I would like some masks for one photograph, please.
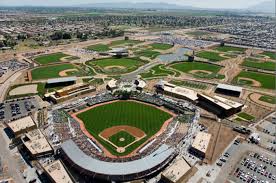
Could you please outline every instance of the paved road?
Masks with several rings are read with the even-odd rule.
[[[18,164],[11,151],[9,150],[8,145],[5,140],[3,135],[5,135],[3,130],[4,129],[0,128],[1,133],[0,134],[0,144],[1,146],[0,151],[0,155],[1,159],[3,162],[8,168],[8,175],[12,177],[16,183],[24,183],[25,181],[22,176],[20,172],[18,170]]]

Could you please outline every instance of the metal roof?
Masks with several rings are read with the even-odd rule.
[[[217,85],[217,89],[220,88],[218,89],[232,90],[230,91],[242,92],[242,89],[244,88],[237,86],[230,85],[224,84],[219,84]]]
[[[163,162],[167,160],[173,153],[175,151],[174,148],[170,148],[169,146],[164,144],[151,154],[138,160],[131,161],[125,162],[108,162],[99,160],[87,155],[81,150],[79,148],[72,140],[68,140],[61,145],[62,150],[66,153],[67,157],[71,159],[75,164],[82,168],[87,170],[98,174],[109,175],[128,175],[146,171],[159,165]]]
[[[61,83],[64,82],[76,81],[78,79],[75,77],[64,77],[60,78],[56,78],[50,79],[47,80],[47,84]]]

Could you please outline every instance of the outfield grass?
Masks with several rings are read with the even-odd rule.
[[[276,65],[276,63],[274,62],[267,61],[265,62],[259,62],[247,60],[245,60],[242,64],[243,66],[250,67],[258,69],[273,71],[275,71]]]
[[[152,47],[152,49],[162,50],[166,50],[169,49],[173,47],[174,46],[170,44],[160,43],[155,43],[148,45]]]
[[[256,119],[255,118],[255,117],[248,114],[244,112],[242,112],[236,115],[238,116],[249,121]]]
[[[142,50],[144,51],[139,51],[134,54],[138,56],[143,56],[148,58],[153,59],[160,55],[160,52],[151,50]]]
[[[241,77],[253,79],[260,82],[262,86],[261,87],[268,89],[275,89],[275,85],[276,79],[275,81],[275,76],[271,74],[267,74],[255,72],[245,71],[241,71],[239,75],[234,78],[233,82],[237,84],[243,85],[244,84],[249,84],[250,86],[250,83],[252,84],[252,82],[251,82],[247,83],[247,82],[244,83],[238,82],[238,78]]]
[[[35,60],[35,61],[43,65],[50,64],[48,63],[53,63],[60,62],[63,57],[71,56],[60,52],[57,53],[50,54],[44,55],[39,56],[33,59]]]
[[[264,102],[272,104],[276,104],[276,97],[272,96],[264,95],[260,97],[259,100]]]
[[[227,58],[220,56],[219,53],[208,51],[202,51],[196,54],[197,58],[198,57],[207,59],[211,61],[216,62],[221,61],[227,59]]]
[[[182,73],[178,73],[177,71],[173,71],[167,68],[164,67],[166,66],[162,64],[158,64],[160,65],[157,65],[153,67],[147,72],[141,74],[141,77],[145,79],[155,77],[163,77],[171,75],[173,75],[177,77]]]
[[[207,85],[205,84],[200,83],[191,81],[174,80],[173,80],[168,83],[170,83],[178,86],[182,86],[192,88],[201,89],[203,90],[207,89]]]
[[[135,102],[131,101],[120,101],[100,106],[79,114],[76,116],[83,121],[87,130],[91,134],[114,155],[124,155],[128,154],[138,147],[153,135],[158,132],[165,121],[172,117],[171,115],[154,107],[140,103]],[[139,141],[128,147],[124,153],[118,153],[112,145],[102,139],[98,135],[107,128],[114,126],[118,126],[121,125],[127,125],[139,128],[145,132],[147,136]]]
[[[118,41],[113,41],[108,45],[112,47],[120,45],[133,45],[138,44],[143,42],[144,41],[134,40],[116,40]]]
[[[97,51],[98,52],[103,52],[111,50],[110,49],[108,45],[102,44],[95,44],[97,45],[92,45],[87,47],[86,49],[89,50]]]
[[[32,77],[33,80],[46,79],[53,78],[57,78],[62,76],[59,76],[59,72],[64,71],[62,70],[72,69],[76,69],[79,71],[77,72],[71,72],[67,73],[69,77],[70,76],[82,76],[83,74],[84,73],[77,68],[77,67],[72,64],[63,64],[59,65],[54,65],[42,67],[36,68],[31,71]]]
[[[93,67],[98,73],[113,74],[121,74],[131,72],[135,70],[146,63],[146,61],[141,60],[137,58],[104,58],[106,59],[101,59],[92,61],[88,61],[87,64]]]
[[[244,48],[239,47],[225,46],[218,46],[220,47],[216,47],[215,50],[222,52],[243,52],[241,53],[245,52],[246,49]]]
[[[275,59],[276,61],[276,53],[274,52],[268,52],[266,51],[261,54],[264,55],[265,55],[271,58],[271,59]]]

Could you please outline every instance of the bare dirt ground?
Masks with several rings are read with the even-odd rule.
[[[238,134],[238,133],[233,131],[232,129],[214,121],[205,119],[201,119],[200,124],[202,124],[208,128],[208,134],[209,132],[212,136],[207,150],[205,159],[208,163],[212,163],[216,161],[216,160],[221,154],[224,150],[229,144]]]
[[[234,78],[236,76],[240,73],[241,69],[239,66],[239,64],[241,64],[243,60],[243,58],[239,56],[240,57],[228,59],[220,63],[225,67],[221,69],[218,74],[225,75],[224,81],[229,82],[231,82]]]
[[[75,69],[66,69],[68,70],[64,70],[60,72],[59,71],[59,76],[64,77],[64,76],[68,76],[67,72],[72,72],[76,71],[76,72],[79,70]]]
[[[20,86],[10,91],[9,94],[10,96],[19,95],[30,94],[28,93],[34,94],[38,92],[37,89],[37,84],[34,84],[30,85]]]

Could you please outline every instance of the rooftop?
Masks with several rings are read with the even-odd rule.
[[[162,145],[155,151],[151,154],[140,159],[126,162],[108,162],[99,160],[87,155],[81,150],[79,148],[72,140],[69,140],[60,145],[62,149],[67,156],[69,158],[77,165],[88,171],[93,172],[98,174],[109,175],[128,175],[146,171],[159,165],[165,161],[174,154],[175,149],[168,146],[164,144]]]
[[[56,83],[65,82],[75,81],[78,79],[75,77],[63,77],[61,78],[57,78],[49,79],[47,80],[47,84],[52,84]]]
[[[31,127],[35,126],[35,124],[33,120],[30,116],[28,116],[23,118],[7,123],[7,126],[15,133],[19,132],[20,131],[24,130]]]
[[[37,129],[38,130],[34,130],[27,133],[25,135],[23,142],[26,147],[31,153],[32,155],[36,155],[41,153],[45,153],[53,150],[51,146],[50,145],[47,140],[41,132],[41,131]]]
[[[238,102],[236,102],[232,100],[231,100],[218,96],[214,96],[214,98],[219,100],[230,106],[234,108],[238,108],[243,106],[244,105]]]
[[[231,106],[223,102],[218,99],[214,98],[204,94],[201,94],[199,95],[210,101],[211,102],[212,102],[221,107],[225,109],[226,110],[228,110],[232,108]]]
[[[57,160],[52,163],[48,165],[44,166],[44,168],[47,173],[55,182],[60,183],[73,183],[73,182],[68,174],[62,164],[59,160]]]
[[[197,94],[198,93],[193,90],[178,86],[168,83],[164,83],[164,91],[165,91],[176,94],[182,96],[183,96],[190,99],[190,100],[194,101],[198,99]]]
[[[191,167],[186,161],[182,156],[180,159],[178,159],[169,167],[161,174],[172,182],[178,182],[191,168]]]
[[[198,132],[198,134],[196,136],[192,145],[192,147],[204,153],[206,153],[210,139],[211,139],[211,134],[203,132]]]
[[[218,83],[217,88],[222,89],[234,91],[238,92],[242,92],[242,89],[244,88],[237,86],[230,85],[224,84],[219,84]]]

